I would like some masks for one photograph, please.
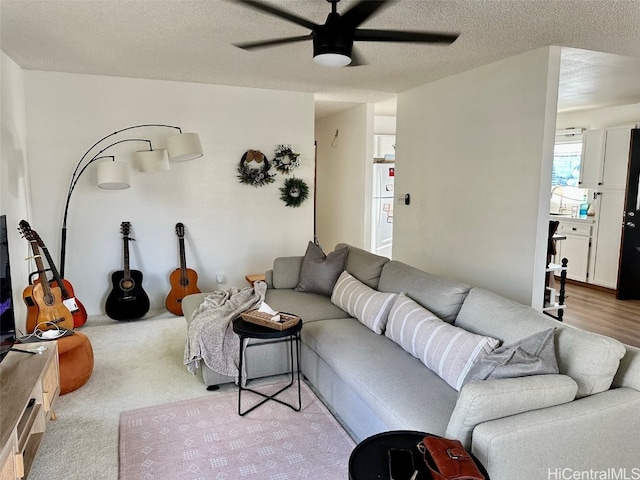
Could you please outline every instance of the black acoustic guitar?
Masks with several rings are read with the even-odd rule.
[[[123,236],[123,270],[114,272],[111,277],[112,285],[112,289],[107,298],[105,307],[107,315],[114,320],[129,320],[141,318],[148,312],[150,306],[150,302],[148,297],[142,286],[143,274],[138,270],[131,270],[129,267],[129,241],[134,241],[135,239],[129,237],[131,222],[121,222],[121,232]]]

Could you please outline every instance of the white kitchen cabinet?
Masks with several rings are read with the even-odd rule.
[[[583,188],[592,188],[598,185],[599,180],[600,181],[602,161],[604,153],[604,148],[605,130],[588,130],[583,133],[583,151],[580,170],[579,186]]]
[[[607,128],[603,130],[588,130],[583,133],[583,153],[579,183],[580,187],[594,190],[601,189],[625,189],[631,130],[635,125],[621,125]]]
[[[560,264],[562,258],[568,258],[567,278],[578,281],[587,282],[591,236],[591,224],[575,221],[565,220],[561,220],[557,232],[559,234],[565,236],[565,239],[556,242],[556,250],[557,250],[555,263]]]
[[[628,166],[631,130],[635,125],[623,125],[625,126],[610,127],[605,130],[605,137],[604,154],[600,187],[603,189],[625,189]]]
[[[598,197],[597,218],[597,225],[591,250],[591,262],[592,266],[589,277],[589,283],[615,289],[617,285],[618,268],[621,240],[625,190],[620,190],[603,191]]]
[[[581,164],[580,187],[589,189],[591,201],[595,197],[595,224],[588,257],[586,282],[613,289],[617,287],[618,264],[620,251],[625,190],[628,165],[631,129],[636,125],[625,125],[608,127],[602,130],[589,130],[583,133],[583,156]],[[573,262],[570,258],[569,264],[568,277],[577,280]],[[575,245],[566,247],[572,250],[578,247],[575,241],[570,241]]]

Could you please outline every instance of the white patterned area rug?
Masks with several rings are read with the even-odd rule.
[[[348,476],[348,458],[355,445],[350,437],[306,384],[301,382],[302,410],[298,412],[271,400],[241,418],[237,413],[238,390],[233,389],[190,400],[123,412],[120,417],[119,480],[235,480],[239,479],[266,480],[316,479],[329,480],[345,480]],[[295,384],[277,398],[297,406],[297,389]],[[262,398],[249,392],[242,392],[243,411],[258,402]],[[284,383],[251,388],[266,392],[276,392]]]

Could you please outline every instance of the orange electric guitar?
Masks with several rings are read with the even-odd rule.
[[[180,268],[175,269],[170,275],[170,279],[171,289],[166,299],[166,308],[172,313],[176,315],[183,315],[181,301],[186,296],[192,294],[200,293],[197,283],[198,275],[194,270],[186,267],[186,262],[184,242],[184,225],[181,223],[176,223],[176,231],[179,241],[179,246]]]
[[[74,328],[80,327],[86,323],[88,316],[87,312],[84,306],[76,297],[71,283],[61,277],[46,246],[36,231],[32,230],[28,222],[23,219],[20,223],[20,229],[23,233],[28,232],[30,238],[35,239],[46,258],[51,272],[54,278],[49,282],[52,287],[57,285],[61,291],[61,295],[64,305],[69,309],[72,314],[74,323]]]
[[[52,287],[47,278],[39,249],[37,240],[34,238],[30,229],[26,231],[20,228],[23,235],[30,243],[38,274],[38,281],[31,285],[27,286],[23,292],[23,299],[28,308],[28,313],[26,325],[27,332],[31,333],[37,328],[41,330],[48,330],[56,327],[67,329],[73,329],[74,325],[73,316],[67,307],[63,304],[60,287]]]

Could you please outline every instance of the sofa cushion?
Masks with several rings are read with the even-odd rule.
[[[330,298],[320,294],[301,292],[296,292],[291,289],[268,289],[265,295],[265,302],[272,308],[278,311],[295,314],[301,318],[305,325],[309,322],[319,320],[341,318],[349,318],[350,315],[331,302]]]
[[[347,253],[346,249],[337,250],[325,255],[320,246],[310,241],[301,265],[299,281],[294,290],[300,292],[318,293],[330,297],[337,279],[344,269]]]
[[[388,315],[397,294],[379,292],[367,286],[352,276],[352,275],[345,271],[338,278],[331,297],[331,302],[347,312],[377,334],[383,333],[387,323]]]
[[[304,325],[301,334],[303,343],[321,357],[338,377],[344,382],[371,408],[384,424],[394,429],[411,429],[443,435],[456,402],[457,392],[415,358],[409,355],[399,346],[382,335],[376,335],[354,318],[317,321]]]
[[[464,380],[472,366],[484,356],[488,354],[499,345],[499,340],[471,333],[442,321],[431,312],[404,295],[400,295],[391,309],[385,335],[398,344],[406,351],[423,362],[426,366],[437,374],[451,386],[457,390],[461,388]]]
[[[371,288],[378,289],[379,280],[383,266],[390,260],[386,257],[380,256],[355,247],[342,243],[336,246],[336,250],[344,248],[348,248],[348,254],[345,269],[356,278]]]
[[[273,288],[288,289],[293,289],[298,285],[303,258],[303,256],[293,256],[289,257],[279,257],[274,260],[273,270],[271,272],[271,285]],[[270,284],[267,277],[266,279],[268,285]]]
[[[393,260],[384,264],[377,290],[387,292],[404,293],[409,297],[432,312],[439,318],[449,323],[453,323],[471,287],[467,284],[443,277],[427,273],[398,261]]]
[[[456,325],[473,332],[498,338],[506,344],[511,344],[527,336],[553,327],[557,328],[555,339],[559,373],[567,375],[574,379],[578,385],[578,398],[609,390],[625,350],[624,344],[611,338],[578,329],[557,321],[527,306],[515,302],[490,291],[474,287],[469,293],[456,320]]]
[[[627,345],[625,345],[626,352],[620,363],[620,365],[612,384],[613,387],[630,387],[640,391],[640,348]]]
[[[535,375],[558,374],[558,368],[555,351],[554,333],[555,327],[527,337],[513,344],[499,347],[484,357],[471,368],[463,383],[494,378],[512,378]]]
[[[471,448],[471,442],[472,432],[475,426],[484,422],[537,409],[563,404],[574,400],[577,390],[577,383],[569,377],[564,375],[538,375],[533,376],[505,379],[494,379],[485,381],[469,383],[462,388],[455,408],[446,431],[446,437],[460,440],[466,448]]]

